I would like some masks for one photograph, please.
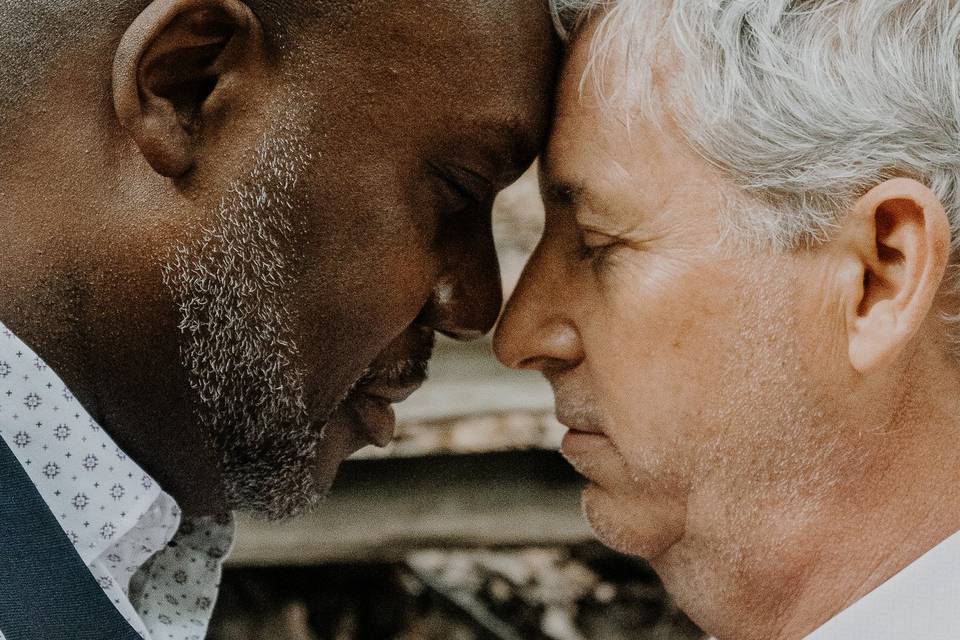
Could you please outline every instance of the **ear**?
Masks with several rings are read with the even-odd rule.
[[[948,264],[950,249],[950,229],[944,206],[928,187],[912,179],[898,178],[881,183],[859,199],[845,224],[856,266],[855,279],[851,278],[846,310],[850,362],[857,371],[865,373],[894,361],[921,327],[933,307]]]
[[[135,20],[124,33],[115,56],[113,71],[113,94],[115,110],[121,124],[133,138],[147,162],[162,176],[180,177],[189,171],[195,163],[198,138],[208,116],[222,109],[229,93],[236,90],[238,76],[259,72],[263,57],[263,36],[259,20],[242,0],[154,0]]]

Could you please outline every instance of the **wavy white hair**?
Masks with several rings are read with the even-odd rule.
[[[607,102],[618,101],[641,113],[652,104],[651,56],[678,53],[681,64],[666,99],[686,138],[701,155],[731,178],[746,198],[725,214],[727,231],[786,251],[827,239],[836,222],[861,194],[890,176],[910,176],[928,185],[944,203],[951,223],[954,266],[960,254],[960,0],[550,0],[562,36],[571,38],[593,13],[598,19],[588,71]],[[589,71],[606,64],[623,64],[614,87],[602,87],[604,74]]]

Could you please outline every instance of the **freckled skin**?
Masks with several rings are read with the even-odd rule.
[[[500,285],[490,226],[490,209],[495,193],[518,177],[536,156],[545,137],[559,47],[543,4],[534,0],[499,2],[345,3],[341,20],[321,20],[279,48],[266,32],[265,50],[233,78],[215,109],[203,113],[192,170],[173,179],[157,174],[118,123],[111,94],[111,74],[117,43],[128,23],[118,24],[109,41],[88,43],[64,52],[3,142],[6,160],[0,182],[6,200],[0,218],[6,236],[0,266],[0,319],[41,354],[124,449],[192,513],[222,511],[217,458],[195,422],[196,399],[180,360],[179,314],[160,270],[172,247],[195,240],[208,227],[227,186],[249,169],[251,153],[276,123],[269,120],[299,100],[294,114],[311,161],[296,187],[300,225],[285,251],[293,267],[293,281],[285,294],[310,411],[325,415],[372,362],[386,364],[405,356],[408,333],[423,328],[466,339],[488,332],[501,309]],[[359,445],[354,426],[336,409],[326,445],[317,453],[316,471],[328,484],[341,460]],[[482,178],[475,203],[465,207],[438,169],[465,167]]]

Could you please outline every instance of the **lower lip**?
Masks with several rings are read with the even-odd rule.
[[[582,475],[588,479],[592,479],[594,466],[599,459],[606,459],[606,454],[611,450],[612,442],[604,435],[596,433],[571,430],[564,435],[562,440],[560,450],[565,459]]]
[[[579,431],[571,429],[564,436],[561,443],[561,450],[566,453],[575,451],[586,448],[591,448],[606,445],[609,440],[605,435],[593,432],[589,432]]]
[[[358,394],[352,402],[352,410],[356,419],[360,424],[362,432],[370,443],[378,447],[385,447],[393,438],[396,425],[395,412],[389,400],[364,394]]]

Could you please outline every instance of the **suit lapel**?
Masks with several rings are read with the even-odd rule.
[[[130,626],[110,601],[80,557],[22,467],[5,442],[0,437],[0,628],[7,640],[141,640],[141,636]]]

